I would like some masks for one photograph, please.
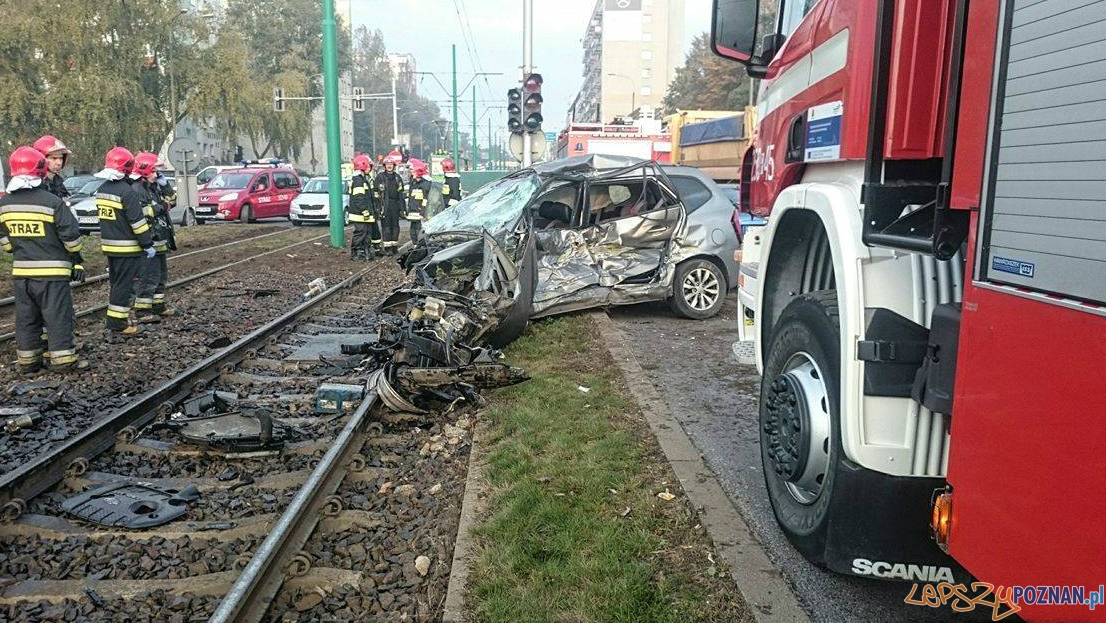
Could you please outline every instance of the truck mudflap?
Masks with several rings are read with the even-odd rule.
[[[831,505],[824,561],[829,569],[846,574],[882,580],[937,583],[942,582],[970,584],[973,580],[966,570],[939,549],[930,536],[929,521],[934,490],[945,488],[945,481],[941,478],[897,477],[870,470],[846,460],[841,463],[836,478],[835,504]]]

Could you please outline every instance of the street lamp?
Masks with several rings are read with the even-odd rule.
[[[636,81],[629,76],[616,73],[608,73],[605,75],[612,77],[618,77],[629,81],[632,87],[631,96],[631,109],[630,114],[632,115],[636,108],[636,94],[637,88]]]

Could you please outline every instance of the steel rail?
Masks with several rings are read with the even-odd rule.
[[[254,260],[328,237],[328,234],[300,241],[277,249],[271,250],[223,265],[192,275],[187,276],[167,284],[166,289],[178,287],[242,264]],[[108,304],[104,303],[75,313],[77,318],[89,316],[106,310]],[[0,344],[15,339],[15,331],[0,334]]]
[[[159,414],[168,415],[180,399],[195,391],[202,391],[221,374],[230,370],[282,330],[335,294],[360,282],[370,269],[366,268],[255,330],[235,342],[200,361],[166,382],[138,397],[59,446],[41,454],[0,478],[0,520],[13,519],[25,510],[27,501],[47,490],[62,480],[69,465],[80,459],[89,460],[112,447],[124,431],[134,432],[149,423]]]
[[[345,468],[359,451],[365,439],[364,429],[371,410],[378,400],[377,394],[373,391],[363,401],[347,422],[332,445],[281,515],[272,530],[251,557],[246,567],[227,593],[208,623],[257,623],[262,620],[285,580],[293,557],[301,551],[316,528],[323,508],[329,498],[337,489],[345,475]]]
[[[288,233],[296,230],[286,229],[281,230],[239,240],[229,242],[207,248],[180,254],[172,254],[167,257],[167,261],[178,259],[208,252],[227,247],[254,241],[276,235]],[[80,283],[73,283],[71,288],[76,289],[104,281],[109,278],[108,273],[103,273],[98,275],[87,277],[85,281]],[[14,304],[14,297],[10,297],[0,298],[0,308],[11,306]]]

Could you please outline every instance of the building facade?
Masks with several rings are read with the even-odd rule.
[[[597,0],[583,38],[583,82],[572,109],[577,122],[605,123],[619,116],[631,115],[637,109],[655,109],[660,107],[668,85],[675,76],[676,69],[683,61],[685,0]]]

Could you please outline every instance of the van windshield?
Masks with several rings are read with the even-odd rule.
[[[207,189],[245,189],[253,177],[253,173],[218,173],[207,186]]]

